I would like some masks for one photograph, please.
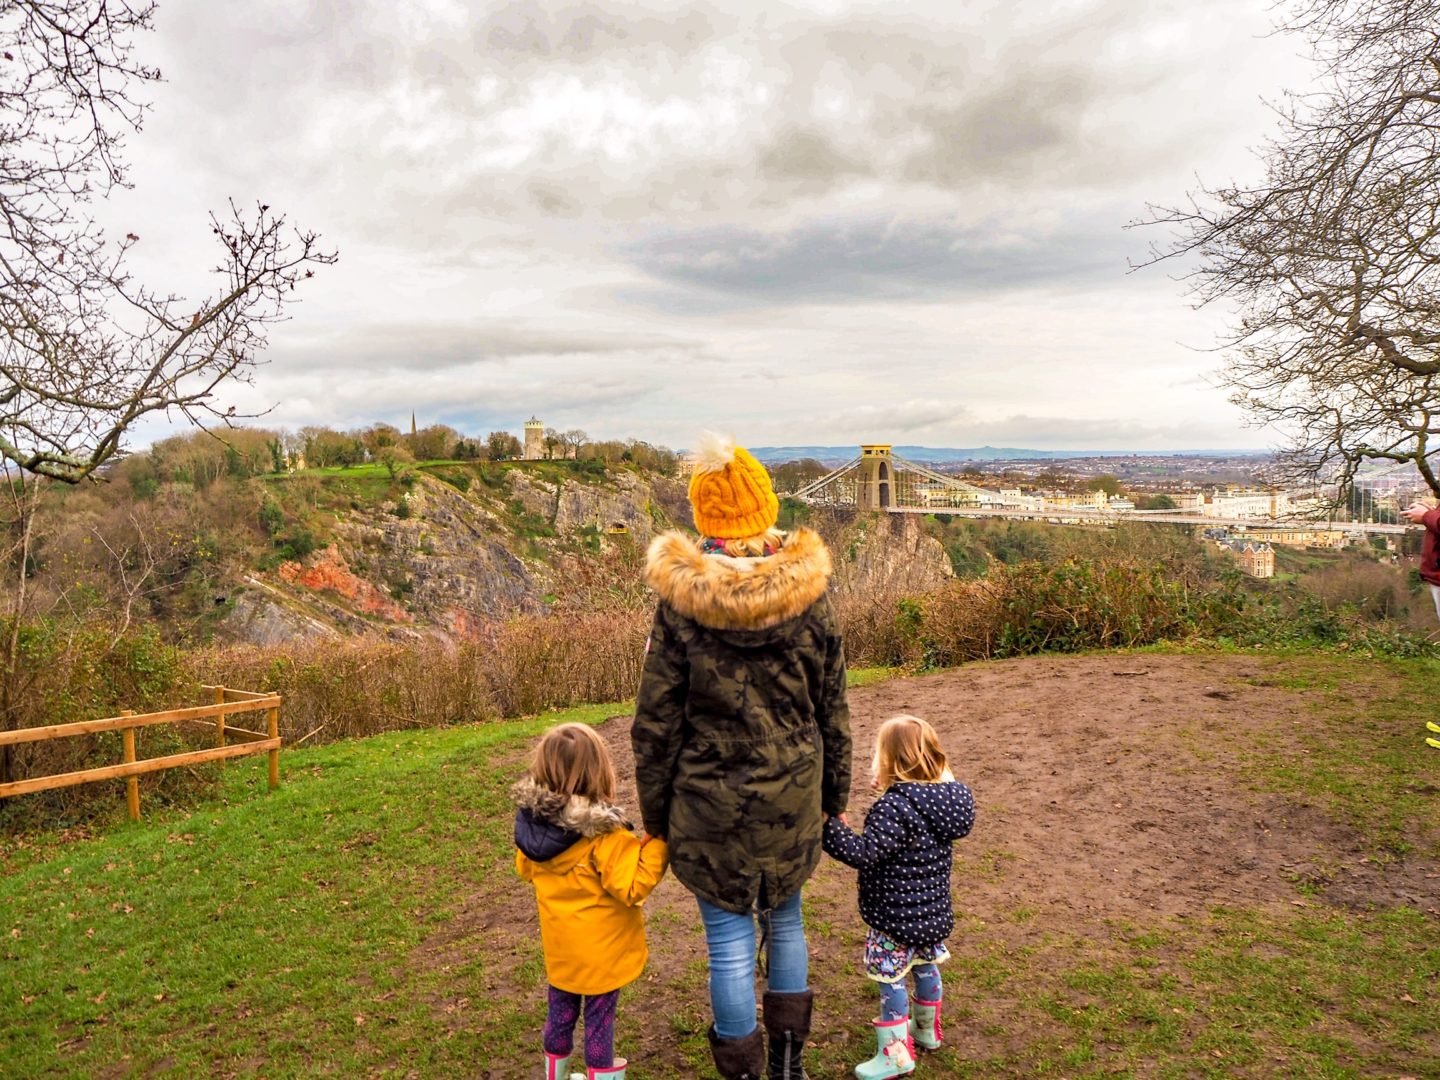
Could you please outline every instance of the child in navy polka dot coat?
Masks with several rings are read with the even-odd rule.
[[[950,886],[954,841],[970,833],[975,813],[971,789],[955,780],[933,727],[915,716],[898,716],[885,722],[877,733],[873,769],[874,783],[883,792],[869,812],[862,833],[856,834],[841,816],[826,819],[823,848],[836,859],[859,870],[859,909],[869,928],[865,948],[866,975],[879,984],[882,1008],[875,1026],[878,1045],[877,1055],[855,1068],[859,1080],[880,1080],[913,1072],[915,1046],[937,1049],[942,1039],[940,1016],[942,985],[937,965],[949,957],[944,941],[954,925]],[[907,975],[916,979],[913,1004],[906,992]]]

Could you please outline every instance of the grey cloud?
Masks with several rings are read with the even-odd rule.
[[[900,441],[906,437],[942,429],[952,430],[969,422],[972,415],[967,408],[956,403],[923,399],[913,399],[901,402],[853,406],[819,419],[817,425],[825,429],[846,431],[862,437],[882,437],[892,442]]]
[[[563,358],[612,354],[689,354],[698,346],[673,337],[588,330],[571,334],[519,323],[450,326],[434,323],[408,325],[379,325],[350,327],[303,341],[289,341],[271,351],[271,358],[284,368],[304,370],[332,368],[347,371],[375,372],[397,370],[439,371],[513,359]]]
[[[736,227],[658,233],[621,249],[620,255],[667,288],[629,291],[630,300],[664,309],[697,310],[756,305],[810,303],[851,299],[927,300],[959,292],[975,293],[1047,285],[1116,281],[1124,274],[1131,239],[1099,218],[1063,223],[1055,232],[1017,231],[997,223],[969,229],[934,221],[817,222],[777,235]]]
[[[1254,448],[1261,440],[1253,434],[1241,434],[1231,425],[1219,423],[1185,422],[1170,424],[1146,424],[1123,418],[1088,419],[1059,416],[1031,416],[1020,414],[996,421],[967,424],[961,430],[979,444],[1074,450],[1132,448],[1208,449],[1229,447]]]
[[[500,428],[519,428],[521,421],[534,413],[551,426],[584,428],[588,431],[612,430],[616,418],[627,419],[631,413],[655,413],[642,404],[660,390],[647,365],[594,367],[587,376],[571,370],[562,376],[543,366],[502,377],[489,367],[430,367],[353,375],[345,364],[278,364],[261,369],[254,387],[239,388],[232,396],[244,413],[266,412],[267,424],[292,427],[319,422],[346,429],[380,421],[406,426],[413,410],[418,424],[445,423],[468,435]]]
[[[599,56],[612,57],[618,53],[640,53],[652,59],[657,49],[683,56],[736,25],[736,20],[702,5],[662,16],[626,8],[607,7],[601,4],[543,5],[532,0],[505,4],[476,25],[471,41],[491,54],[524,59],[562,58],[571,61],[583,61]]]
[[[1119,19],[1138,33],[1174,8],[1093,2],[1043,20],[1021,34],[995,13],[936,5],[928,13],[883,18],[755,8],[743,16],[700,3],[669,9],[598,1],[557,7],[527,0],[449,22],[419,5],[264,3],[250,7],[175,6],[161,15],[176,22],[176,39],[162,62],[185,88],[167,123],[183,112],[186,150],[216,173],[253,183],[281,173],[319,192],[355,227],[432,244],[459,237],[482,219],[592,218],[598,221],[643,221],[661,215],[760,215],[864,182],[885,185],[885,201],[897,206],[908,187],[954,194],[982,184],[1052,192],[1170,167],[1171,147],[1163,139],[1134,139],[1125,109],[1164,110],[1160,51],[1121,62],[1096,55]],[[573,113],[546,107],[558,95],[587,103]],[[194,49],[195,41],[227,40],[228,49]]]
[[[841,177],[873,175],[873,168],[859,156],[845,151],[821,130],[796,124],[785,128],[758,150],[758,165],[761,173],[779,180],[808,182],[827,187]]]

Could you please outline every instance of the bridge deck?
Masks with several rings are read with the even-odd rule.
[[[885,509],[891,513],[897,513],[1025,520],[1077,520],[1108,524],[1123,522],[1154,522],[1221,527],[1241,526],[1254,529],[1285,529],[1311,531],[1332,531],[1386,534],[1399,534],[1418,527],[1406,524],[1318,521],[1308,519],[1220,518],[1163,511],[1121,511],[1080,508],[1048,508],[1033,510],[951,507],[892,506]]]

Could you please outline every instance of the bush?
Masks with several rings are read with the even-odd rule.
[[[99,622],[41,618],[19,628],[19,667],[9,689],[13,728],[55,725],[119,715],[125,709],[142,713],[172,706],[182,691],[185,674],[182,651],[164,643],[154,627],[143,627],[117,637],[113,628]],[[121,735],[112,732],[15,746],[12,758],[16,776],[49,775],[120,763]],[[115,806],[115,785],[67,787],[0,804],[0,823],[67,819],[100,801],[108,807]],[[141,756],[159,756],[185,747],[188,733],[167,726],[137,730],[137,749]],[[194,787],[194,774],[178,769],[159,774],[150,787],[164,800]]]
[[[1012,566],[996,563],[984,579],[957,580],[922,596],[849,598],[841,610],[848,654],[854,662],[933,667],[1046,651],[1059,652],[1143,645],[1165,640],[1212,635],[1243,620],[1246,598],[1236,582],[1211,582],[1167,564],[1120,557],[1085,561],[1070,559],[1061,563],[1027,562]]]

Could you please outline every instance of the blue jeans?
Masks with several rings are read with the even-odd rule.
[[[895,1020],[909,1015],[909,1000],[906,990],[906,978],[900,978],[895,983],[879,983],[882,1011],[881,1020]],[[914,977],[917,1000],[931,1003],[939,1001],[942,991],[942,982],[938,967],[933,964],[921,964],[912,968],[910,974]]]
[[[705,931],[709,963],[709,985],[716,1035],[722,1038],[741,1038],[756,1030],[755,978],[758,951],[755,913],[738,914],[717,907],[702,898],[697,898]],[[767,987],[771,992],[796,993],[808,990],[808,950],[801,917],[801,899],[799,893],[771,911],[767,951]]]

